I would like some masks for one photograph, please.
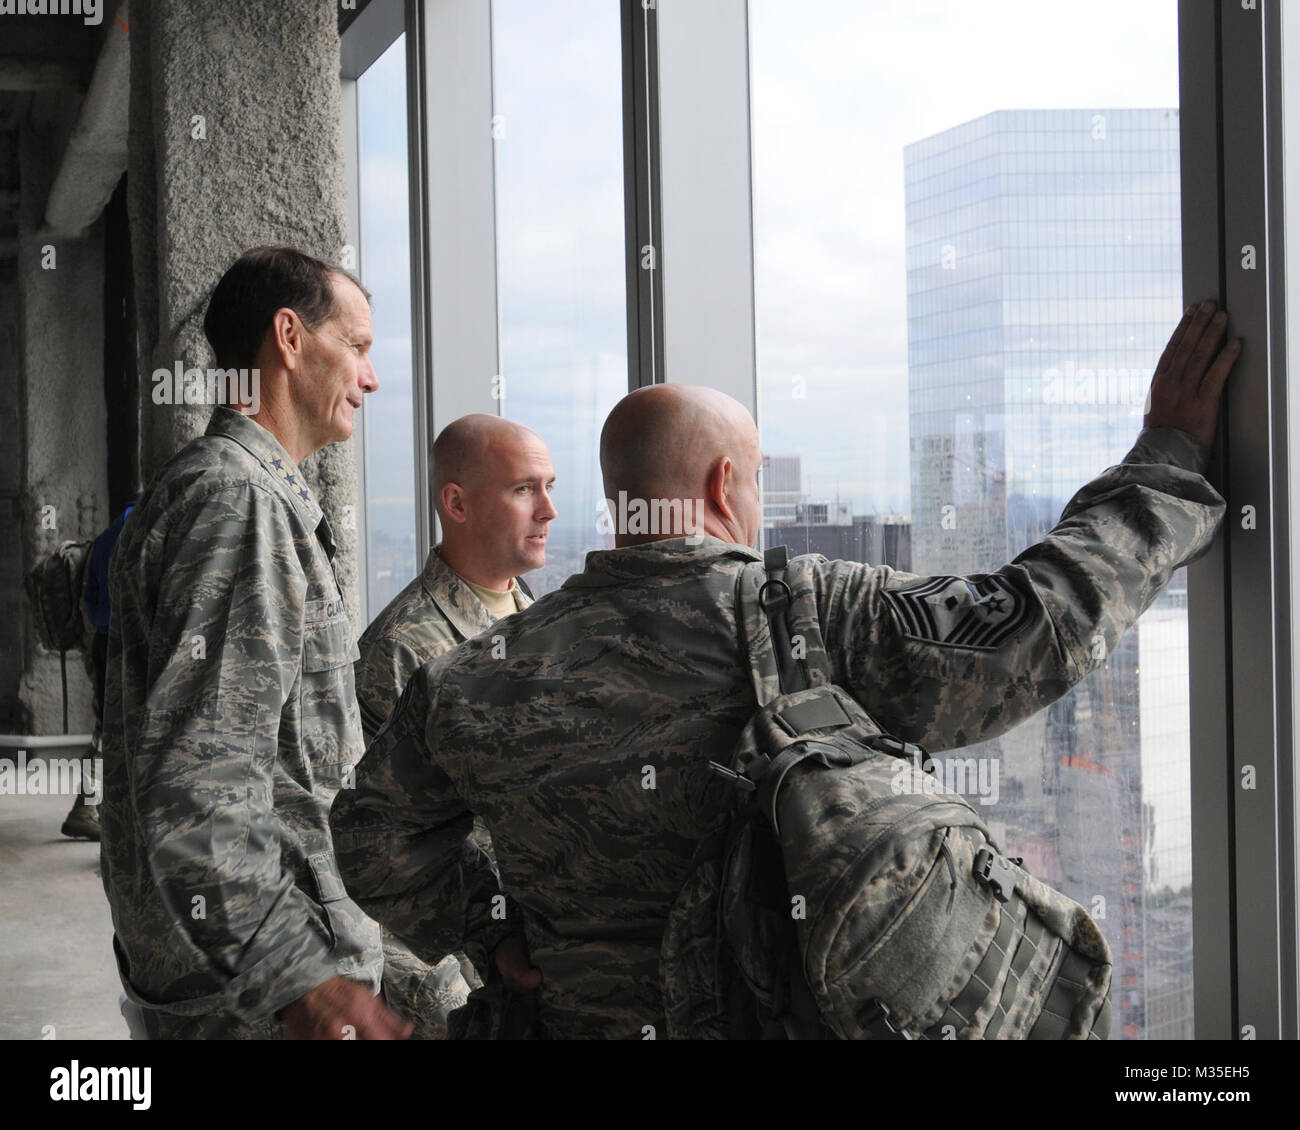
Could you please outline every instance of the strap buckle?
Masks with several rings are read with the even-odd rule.
[[[974,862],[975,877],[989,887],[996,900],[1003,903],[1007,902],[1014,893],[1017,875],[1013,862],[985,847],[976,854]]]
[[[881,1024],[895,1037],[910,1041],[913,1037],[903,1027],[897,1026],[893,1021],[891,1011],[883,1001],[873,1000],[859,1017],[859,1023],[870,1033],[878,1038],[888,1038],[882,1036],[879,1030]]]
[[[753,792],[758,788],[757,784],[746,776],[735,772],[729,768],[715,761],[708,761],[709,770],[729,781],[743,792]]]
[[[925,749],[914,743],[907,742],[888,734],[880,734],[869,739],[869,743],[873,748],[899,758],[910,761],[916,769],[922,770],[926,759]]]

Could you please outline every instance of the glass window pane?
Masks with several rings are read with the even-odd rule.
[[[618,6],[603,0],[556,0],[541,6],[529,0],[495,0],[493,5],[494,123],[498,157],[497,204],[505,415],[535,430],[548,445],[558,480],[553,497],[559,516],[551,523],[546,566],[525,578],[536,594],[552,590],[582,568],[587,550],[613,544],[597,527],[604,496],[598,460],[599,432],[607,413],[627,390],[626,323],[623,228],[621,32]]]
[[[366,545],[368,611],[373,618],[417,573],[415,473],[413,410],[406,97],[405,35],[401,35],[358,81],[360,208],[360,275],[372,295],[373,363],[380,382],[379,391],[367,397],[359,416],[364,430]]]
[[[1175,0],[1066,6],[1012,0],[995,6],[940,0],[922,5],[864,5],[852,0],[752,0],[751,11],[757,324],[765,475],[765,541],[920,573],[968,573],[1000,567],[1048,531],[1076,489],[1125,454],[1140,429],[1146,388],[1160,350],[1181,315],[1177,7]],[[1105,664],[1065,698],[1004,737],[961,752],[997,767],[997,800],[979,808],[998,841],[1039,876],[1076,898],[1098,918],[1115,953],[1113,1036],[1148,1038],[1193,1036],[1186,582],[1182,572]]]

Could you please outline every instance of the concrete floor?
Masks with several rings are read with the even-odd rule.
[[[73,797],[0,795],[0,1039],[48,1039],[51,1025],[54,1039],[127,1039],[127,1029],[118,1007],[120,988],[111,949],[111,919],[99,875],[99,844],[63,837],[59,830]],[[48,751],[55,756],[69,756],[63,751]]]

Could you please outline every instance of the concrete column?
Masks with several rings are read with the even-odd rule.
[[[334,263],[346,241],[346,203],[341,123],[337,6],[317,0],[242,0],[237,4],[215,4],[207,0],[158,0],[131,10],[132,78],[129,186],[141,352],[141,469],[145,482],[181,446],[204,429],[211,406],[153,404],[151,374],[156,368],[208,367],[214,363],[201,328],[210,291],[230,263],[249,246],[287,244]],[[304,468],[339,540],[338,572],[349,608],[356,609],[356,474],[352,442],[330,446],[307,461]]]
[[[22,405],[22,555],[24,572],[67,540],[92,539],[108,521],[105,479],[107,444],[104,428],[102,293],[104,264],[102,223],[97,223],[79,238],[53,236],[41,228],[41,220],[59,151],[59,121],[34,121],[22,131],[19,150],[21,188],[17,267],[20,298],[18,314]],[[62,731],[62,695],[58,655],[43,650],[36,641],[30,609],[26,609],[24,667],[18,690],[34,734],[56,734]],[[87,733],[93,728],[90,685],[79,652],[68,657],[69,731]],[[75,99],[61,117],[70,121]]]

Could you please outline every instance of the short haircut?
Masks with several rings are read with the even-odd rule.
[[[535,432],[516,421],[481,413],[473,413],[452,421],[441,430],[432,446],[429,472],[430,486],[437,511],[442,515],[442,490],[450,482],[465,488],[480,485],[490,467],[492,443],[501,441],[507,436],[516,441],[525,436],[542,442]]]
[[[333,285],[335,276],[351,280],[369,300],[371,296],[351,274],[291,247],[260,247],[244,252],[222,277],[211,294],[204,321],[204,332],[221,368],[252,368],[277,309],[292,308],[307,328],[314,329],[338,312]]]

